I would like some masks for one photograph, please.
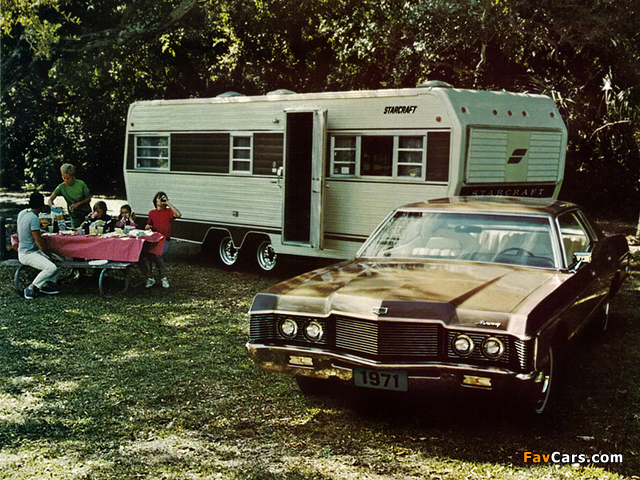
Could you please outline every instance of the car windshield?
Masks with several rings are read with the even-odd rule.
[[[556,264],[552,240],[549,220],[539,217],[489,214],[448,213],[412,211],[399,211],[378,231],[372,236],[359,253],[359,257],[397,259],[451,259],[478,262],[490,262],[548,268],[556,268]]]

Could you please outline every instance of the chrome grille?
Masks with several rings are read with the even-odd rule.
[[[249,338],[251,340],[256,340],[260,339],[264,340],[276,338],[276,319],[274,315],[268,314],[261,315],[251,315],[250,319]]]
[[[369,355],[390,356],[403,356],[436,357],[438,353],[438,325],[410,322],[398,322],[370,321],[337,316],[335,320],[336,330],[336,347]]]
[[[532,342],[526,342],[522,340],[516,339],[514,341],[514,348],[516,352],[519,366],[521,369],[526,371],[528,367],[531,363],[531,349],[529,348]]]

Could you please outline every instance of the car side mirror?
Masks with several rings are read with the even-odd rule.
[[[592,252],[575,252],[573,255],[573,267],[569,269],[571,273],[575,273],[583,264],[587,264],[591,263],[592,257]]]

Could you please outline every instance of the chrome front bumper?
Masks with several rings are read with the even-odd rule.
[[[264,370],[323,379],[335,378],[345,382],[353,382],[353,368],[365,368],[380,371],[406,371],[410,387],[421,384],[439,384],[443,386],[457,386],[494,390],[509,390],[526,387],[533,383],[535,378],[534,372],[522,374],[504,368],[449,364],[433,362],[417,364],[406,364],[381,363],[353,355],[318,350],[313,348],[284,346],[277,346],[248,342],[246,348],[251,359]]]

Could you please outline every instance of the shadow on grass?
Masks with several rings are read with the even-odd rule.
[[[611,331],[581,339],[567,357],[563,386],[548,417],[524,421],[508,399],[471,394],[452,396],[425,391],[418,395],[391,396],[341,387],[324,396],[302,396],[291,377],[262,372],[248,360],[244,347],[248,331],[247,311],[254,295],[277,281],[278,277],[262,276],[249,271],[227,272],[212,268],[193,254],[174,249],[169,260],[170,290],[135,288],[118,300],[101,300],[90,282],[82,282],[59,296],[26,301],[13,293],[8,270],[0,270],[0,473],[10,478],[40,478],[47,472],[58,478],[202,478],[261,479],[390,478],[467,478],[476,470],[495,477],[517,478],[525,452],[603,453],[624,455],[624,463],[600,466],[610,471],[631,476],[640,468],[637,456],[640,451],[640,350],[639,294],[626,287],[614,303]],[[527,468],[527,478],[549,478],[543,464],[539,474]],[[605,471],[597,470],[591,478],[598,478]],[[579,477],[580,469],[567,473]]]

